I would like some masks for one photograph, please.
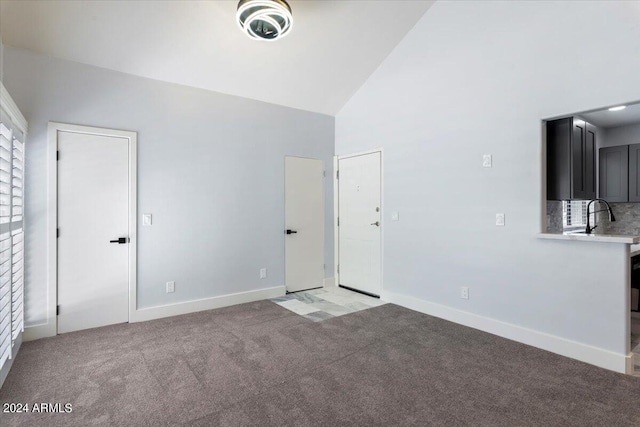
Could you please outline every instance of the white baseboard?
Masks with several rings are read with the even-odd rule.
[[[274,287],[202,299],[136,310],[131,316],[129,322],[132,323],[185,314],[213,309],[277,297],[285,295],[285,286]],[[47,323],[24,328],[23,341],[29,341],[48,337],[57,336],[56,326],[54,320]]]
[[[334,287],[336,286],[335,279],[334,277],[324,278],[324,287]]]
[[[220,308],[245,303],[272,298],[285,295],[286,291],[284,285],[275,287],[220,296],[154,307],[138,309],[134,312],[130,323],[145,321],[161,318]]]
[[[43,338],[55,336],[57,334],[56,325],[51,322],[47,323],[41,324],[36,325],[26,326],[23,333],[23,341],[30,341]]]
[[[629,369],[633,369],[633,359],[631,353],[627,355],[620,354],[585,344],[509,323],[459,310],[450,307],[387,291],[382,291],[381,300],[393,303],[417,311],[470,327],[558,354],[620,373],[629,373]]]

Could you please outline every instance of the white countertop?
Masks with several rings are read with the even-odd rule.
[[[640,255],[640,244],[633,244],[631,245],[630,246],[630,256],[633,257],[637,255]]]
[[[619,235],[597,234],[585,235],[587,234],[574,234],[552,233],[541,233],[536,236],[541,239],[566,240],[590,242],[599,242],[618,243],[634,245],[640,243],[640,236]],[[640,254],[640,245],[638,245],[637,249]]]

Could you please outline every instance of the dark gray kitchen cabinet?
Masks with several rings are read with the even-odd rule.
[[[593,199],[596,197],[595,178],[596,128],[592,125],[575,117],[570,117],[547,122],[547,200]]]
[[[629,146],[613,146],[599,149],[599,197],[605,199],[610,202],[627,202],[629,199],[629,170],[630,162],[629,151]]]
[[[628,192],[628,202],[640,202],[640,144],[633,144],[628,146],[629,159],[628,166],[629,181]]]

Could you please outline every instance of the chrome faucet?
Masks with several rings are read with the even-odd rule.
[[[609,216],[609,222],[615,222],[615,217],[609,204],[606,200],[602,199],[593,199],[588,203],[587,208],[587,223],[585,231],[586,234],[590,234],[598,225],[594,225],[592,228],[590,225],[590,205],[595,202],[598,201],[606,205]],[[602,211],[594,211],[594,213],[600,212]]]

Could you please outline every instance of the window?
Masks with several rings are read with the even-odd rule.
[[[24,179],[24,132],[15,124],[4,110],[0,109],[0,368],[11,357],[13,348],[19,335],[24,329],[24,285],[24,255],[23,211]]]
[[[575,201],[563,201],[563,227],[564,231],[575,231],[586,228],[587,222],[587,206],[589,201],[585,200],[579,200]],[[594,224],[594,214],[591,212],[591,223]]]

